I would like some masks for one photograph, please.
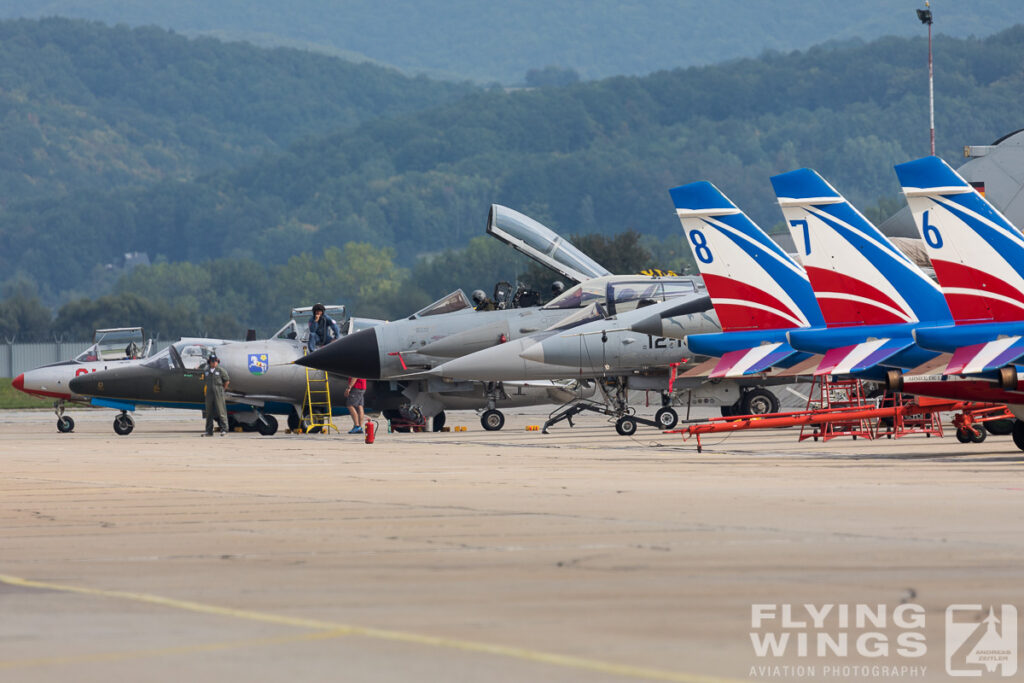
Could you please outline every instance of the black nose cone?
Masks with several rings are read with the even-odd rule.
[[[76,394],[83,395],[94,393],[96,381],[86,376],[72,378],[68,385],[71,392]]]
[[[368,328],[343,337],[296,360],[297,364],[346,376],[369,379],[379,379],[381,370],[380,363],[380,351],[375,328]]]

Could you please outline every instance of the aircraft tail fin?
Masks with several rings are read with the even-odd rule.
[[[949,312],[940,290],[925,274],[837,191],[815,171],[806,168],[771,177],[773,187],[827,323],[831,327],[907,323],[949,320]]]
[[[710,182],[697,182],[673,188],[670,192],[687,241],[691,248],[724,331],[780,329],[821,325],[822,318],[806,275],[798,264]]]
[[[956,323],[1001,322],[1024,320],[1024,235],[941,158],[932,156],[897,165],[895,169],[949,307]]]

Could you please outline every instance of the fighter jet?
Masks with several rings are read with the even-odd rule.
[[[580,282],[544,306],[518,307],[513,304],[515,297],[509,297],[508,305],[492,311],[475,311],[464,293],[458,290],[404,319],[355,333],[296,361],[298,364],[347,376],[400,381],[414,406],[425,402],[427,394],[464,394],[472,386],[410,375],[434,367],[459,356],[545,330],[594,303],[600,303],[613,313],[629,310],[647,302],[644,292],[652,291],[650,303],[696,292],[700,279],[691,277],[657,279],[650,276],[613,275],[552,231],[529,217],[506,207],[493,204],[489,214],[487,232],[569,279]],[[493,401],[508,393],[504,386],[496,382],[486,386],[486,395]],[[500,421],[491,413],[491,420],[482,420],[485,428],[493,429]]]
[[[609,283],[606,301],[631,300],[632,294],[620,294],[620,290],[642,286],[641,295],[649,304],[608,315],[604,305],[595,303],[550,329],[454,359],[430,370],[428,374],[452,380],[477,379],[491,381],[527,380],[537,378],[585,378],[597,380],[604,402],[577,401],[566,406],[545,423],[544,430],[561,421],[587,410],[615,417],[617,433],[628,436],[636,432],[638,422],[668,430],[676,424],[679,416],[670,405],[672,391],[685,392],[693,404],[733,404],[740,398],[739,382],[707,382],[703,380],[674,379],[674,370],[694,358],[681,340],[658,338],[630,331],[632,324],[653,314],[664,314],[680,320],[693,332],[720,331],[708,297],[696,288],[687,295],[665,298],[657,289],[665,284],[654,278],[647,282],[627,281]],[[636,416],[628,403],[628,389],[659,391],[663,402],[653,421]]]

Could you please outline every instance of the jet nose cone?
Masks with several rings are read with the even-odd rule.
[[[89,390],[95,384],[95,380],[87,379],[87,376],[75,377],[68,384],[69,390],[73,393],[83,395],[90,393]]]
[[[381,370],[380,363],[380,352],[376,329],[368,328],[343,337],[313,352],[297,359],[295,363],[304,366],[347,376],[368,379],[379,379]]]
[[[657,337],[662,336],[663,328],[662,320],[660,315],[653,315],[634,324],[630,328],[632,331]]]
[[[13,379],[12,383],[12,387],[17,390],[24,392],[24,372]]]
[[[545,363],[545,355],[543,345],[542,343],[535,343],[527,348],[522,352],[521,352],[519,356],[529,361],[541,363]]]

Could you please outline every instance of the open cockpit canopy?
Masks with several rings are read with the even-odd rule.
[[[585,254],[573,244],[539,222],[517,211],[498,204],[492,204],[489,212],[487,233],[541,264],[576,282],[609,275],[609,271]]]
[[[125,328],[95,329],[93,344],[73,359],[80,362],[125,360],[141,358],[147,356],[151,349],[152,343],[146,340],[143,328],[139,327],[129,327]]]

